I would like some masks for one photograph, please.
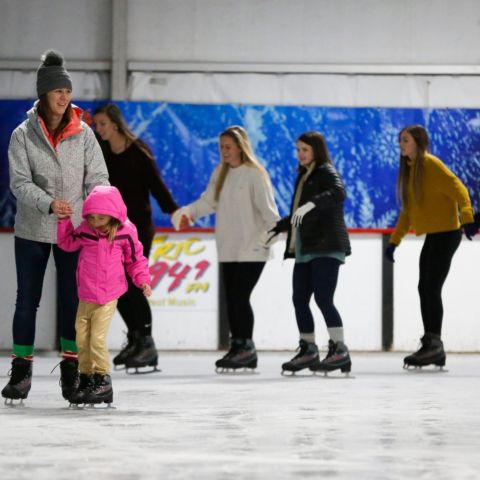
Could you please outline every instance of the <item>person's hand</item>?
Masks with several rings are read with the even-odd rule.
[[[385,256],[387,259],[388,260],[393,263],[395,262],[394,257],[394,252],[397,246],[398,245],[392,244],[394,243],[389,243],[385,250]]]
[[[189,207],[182,207],[174,212],[171,216],[171,220],[172,224],[177,231],[181,230],[185,230],[193,225],[193,221],[191,217],[191,213]]]
[[[277,238],[278,233],[274,232],[271,230],[268,231],[265,231],[261,233],[260,237],[259,242],[262,247],[267,249],[271,247]]]
[[[187,215],[183,214],[180,219],[179,226],[179,230],[184,230],[192,226],[193,222],[191,220]]]
[[[150,285],[148,284],[143,284],[142,287],[143,293],[145,297],[150,297],[152,293],[152,290]]]
[[[310,201],[305,204],[297,208],[297,209],[294,213],[291,219],[291,224],[296,227],[298,227],[302,222],[304,216],[309,212],[315,208],[315,204]]]
[[[472,222],[474,223],[469,223],[462,225],[463,231],[468,240],[472,240],[474,236],[478,233],[479,227],[476,222]]]
[[[474,214],[474,221],[478,228],[479,226],[480,228],[480,212],[478,212]]]
[[[70,216],[74,213],[68,202],[64,200],[58,199],[54,199],[50,205],[52,212],[53,213],[61,218],[66,218],[66,216]],[[62,217],[59,216],[62,215]]]
[[[268,248],[274,243],[278,240],[278,235],[283,232],[280,225],[282,221],[278,220],[274,227],[267,231],[263,232],[260,236],[260,245],[264,247],[264,248]]]

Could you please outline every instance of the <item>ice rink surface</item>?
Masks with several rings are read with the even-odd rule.
[[[62,399],[58,385],[59,369],[49,373],[59,360],[54,354],[39,354],[35,359],[32,389],[24,407],[0,406],[0,480],[83,479],[121,480],[134,479],[304,479],[480,479],[480,355],[447,355],[447,373],[409,372],[402,370],[402,353],[353,353],[353,379],[325,378],[308,374],[286,377],[280,376],[280,364],[292,357],[292,352],[260,352],[258,372],[217,375],[212,367],[219,352],[160,352],[160,374],[126,376],[124,372],[113,372],[114,410],[71,410]],[[7,382],[10,360],[6,353],[0,357],[1,387]]]

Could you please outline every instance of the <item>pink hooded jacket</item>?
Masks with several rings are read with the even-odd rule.
[[[78,296],[81,301],[102,305],[118,298],[127,291],[128,286],[125,274],[125,269],[135,285],[140,288],[144,284],[150,284],[150,276],[148,266],[148,260],[144,257],[142,244],[139,242],[136,227],[127,219],[127,209],[117,188],[110,186],[98,186],[93,189],[84,202],[82,213],[84,219],[78,228],[74,229],[71,219],[59,219],[57,228],[58,246],[69,253],[81,249],[77,269],[77,280]],[[112,216],[120,221],[122,225],[118,229],[113,242],[109,243],[107,236],[91,228],[86,219],[87,214],[100,214]]]

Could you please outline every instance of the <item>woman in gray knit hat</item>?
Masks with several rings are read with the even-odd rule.
[[[77,253],[65,253],[57,245],[57,216],[72,215],[75,223],[79,224],[82,205],[85,196],[97,185],[108,185],[108,175],[101,150],[92,131],[81,119],[82,111],[71,103],[72,93],[71,77],[65,68],[62,55],[58,52],[49,49],[42,57],[42,62],[37,72],[37,100],[32,109],[27,112],[27,119],[13,131],[8,151],[9,159],[10,187],[17,201],[17,210],[15,220],[15,257],[17,276],[17,290],[16,307],[13,320],[13,357],[10,381],[1,392],[6,401],[26,398],[31,387],[32,365],[34,349],[36,314],[41,298],[44,276],[49,256],[52,250],[57,271],[57,309],[60,344],[63,359],[60,364],[62,395],[68,401],[77,387],[78,381],[75,335],[75,316],[78,302],[76,284]]]

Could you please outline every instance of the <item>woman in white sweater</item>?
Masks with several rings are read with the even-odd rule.
[[[270,248],[263,246],[264,234],[275,225],[279,217],[275,202],[271,182],[266,171],[255,158],[248,135],[242,127],[232,125],[220,134],[219,143],[221,162],[213,172],[206,190],[198,200],[181,209],[180,220],[180,228],[184,228],[199,218],[215,212],[216,216],[216,239],[220,268],[224,283],[231,340],[230,349],[224,357],[216,362],[217,369],[257,368],[257,357],[254,343],[252,339],[254,320],[254,316],[250,302],[250,296],[259,278],[267,260],[271,258]]]

